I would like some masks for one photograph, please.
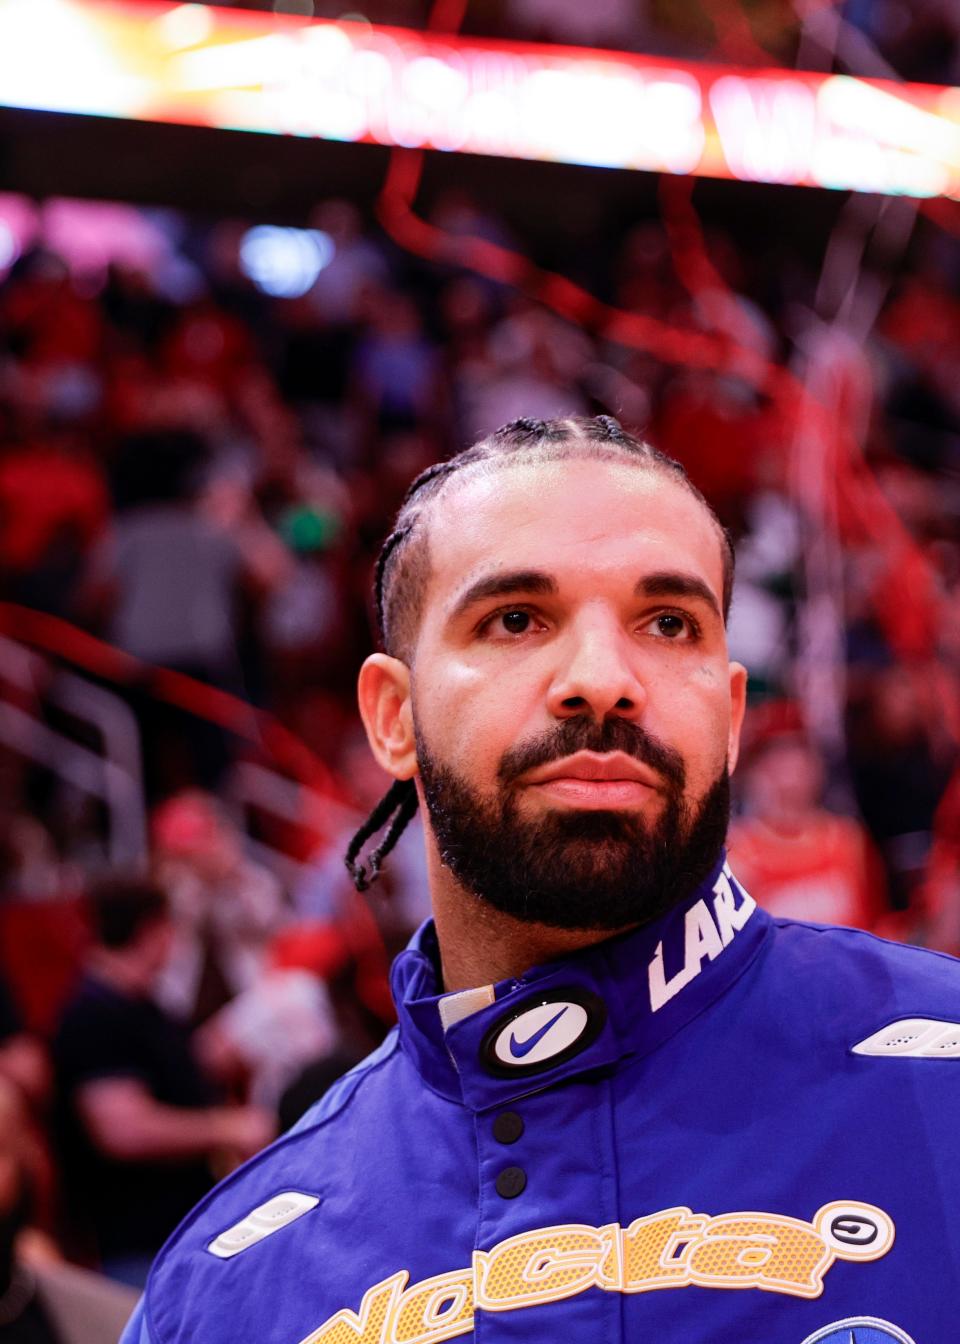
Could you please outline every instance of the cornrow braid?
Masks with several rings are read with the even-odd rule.
[[[567,422],[561,421],[548,421],[527,417],[521,417],[502,426],[490,436],[490,440],[500,446],[506,446],[510,448],[523,447],[545,441],[559,442],[569,437],[569,431],[565,431],[563,427]]]
[[[595,436],[603,441],[625,444],[629,443],[629,438],[618,421],[613,416],[601,415],[594,418],[593,422],[599,432]]]
[[[379,636],[385,650],[411,661],[413,634],[425,591],[428,568],[422,525],[427,506],[453,474],[474,465],[542,454],[549,458],[551,448],[575,451],[578,445],[595,448],[599,456],[621,457],[673,477],[704,505],[717,526],[723,549],[723,610],[726,617],[732,595],[734,556],[731,540],[709,505],[679,462],[626,431],[613,416],[601,415],[593,418],[574,417],[545,420],[528,417],[517,418],[448,460],[430,466],[416,477],[407,491],[394,524],[379,553],[374,572],[374,597]],[[359,891],[375,880],[385,858],[416,811],[417,797],[412,781],[395,782],[350,843],[345,860]],[[379,846],[371,853],[367,869],[356,861],[365,841],[387,824],[387,830]]]
[[[413,780],[396,780],[351,840],[346,851],[345,864],[358,891],[365,891],[379,876],[383,861],[394,847],[416,811],[418,802]],[[366,866],[357,860],[366,841],[385,826],[386,830],[381,842],[370,852]]]
[[[386,621],[384,607],[385,573],[392,554],[400,548],[412,530],[417,520],[412,518],[404,524],[402,521],[412,498],[431,482],[451,475],[459,466],[459,457],[432,465],[421,472],[409,486],[404,496],[396,525],[382,545],[376,563],[374,579],[374,590],[378,628],[380,639],[384,642]]]

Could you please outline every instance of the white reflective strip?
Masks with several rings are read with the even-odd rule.
[[[905,1018],[890,1024],[852,1047],[853,1053],[872,1056],[890,1056],[916,1058],[960,1058],[960,1023],[928,1018]]]
[[[207,1247],[208,1251],[219,1258],[226,1259],[232,1257],[301,1217],[319,1204],[319,1197],[289,1190],[275,1196],[265,1203],[255,1208],[242,1220],[218,1235]]]
[[[453,1025],[492,1004],[496,1000],[492,984],[445,995],[441,998],[438,1005],[442,1027],[445,1032]]]

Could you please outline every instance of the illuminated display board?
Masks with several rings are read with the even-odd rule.
[[[15,107],[538,160],[917,196],[960,196],[960,89],[777,70],[744,69],[574,48],[434,35],[358,22],[334,22],[189,4],[125,3],[120,0],[0,0],[0,104]]]

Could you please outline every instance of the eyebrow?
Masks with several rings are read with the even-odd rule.
[[[549,573],[536,570],[522,570],[491,575],[478,580],[467,588],[453,604],[448,619],[455,620],[477,603],[497,597],[519,594],[553,595],[558,592],[557,582]],[[658,571],[640,578],[633,590],[636,596],[693,598],[704,602],[717,617],[721,616],[720,607],[714,594],[708,585],[696,575],[677,571]]]
[[[496,597],[522,593],[541,595],[555,594],[558,590],[556,580],[549,574],[536,570],[522,570],[490,575],[478,580],[467,588],[456,600],[451,608],[448,619],[455,620],[475,604]]]
[[[708,585],[696,575],[682,572],[660,571],[645,576],[637,583],[634,590],[636,595],[650,597],[674,597],[698,599],[704,602],[717,617],[721,617],[720,607],[714,594]]]

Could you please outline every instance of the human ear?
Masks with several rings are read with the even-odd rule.
[[[417,772],[415,740],[413,728],[409,669],[402,661],[385,654],[375,653],[366,658],[361,668],[358,683],[358,698],[360,713],[371,749],[380,766],[397,780],[411,779]]]
[[[746,668],[741,663],[731,662],[729,666],[730,684],[730,721],[727,756],[729,772],[734,772],[739,755],[740,737],[745,712],[748,675]]]

